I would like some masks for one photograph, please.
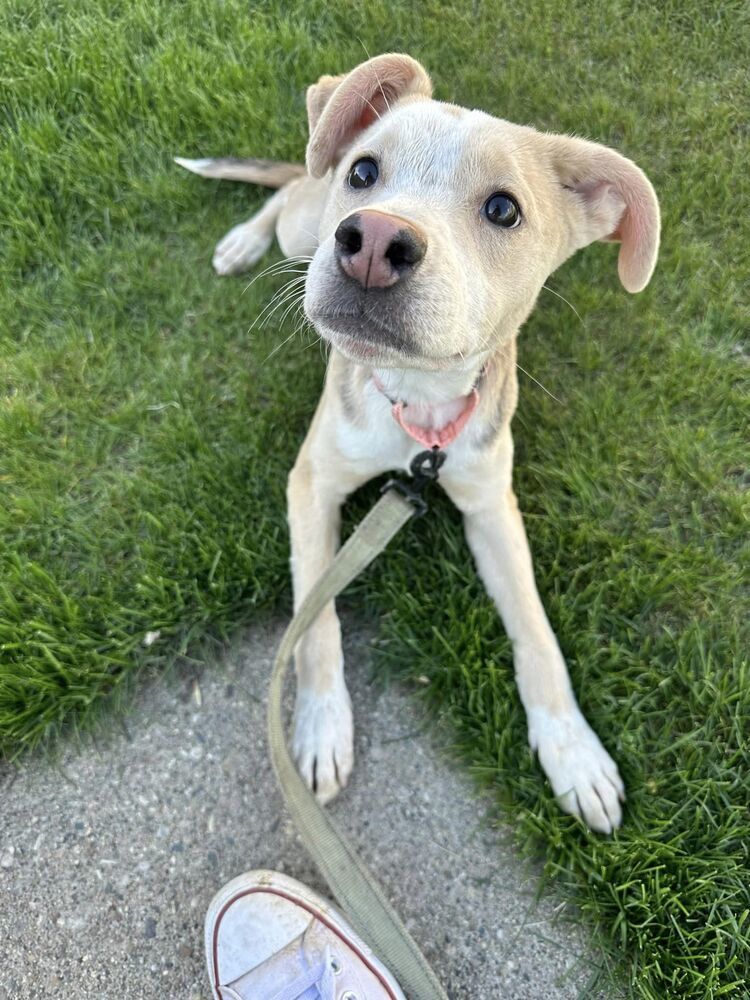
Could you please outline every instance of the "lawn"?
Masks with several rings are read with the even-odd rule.
[[[413,687],[453,720],[462,760],[495,794],[528,849],[601,934],[611,960],[602,973],[624,976],[634,995],[651,999],[747,996],[750,977],[750,682],[747,657],[749,367],[747,290],[750,159],[747,139],[749,18],[746,3],[531,1],[525,4],[282,2],[4,0],[0,14],[0,339],[0,751],[10,758],[108,718],[131,698],[135,678],[290,603],[283,485],[321,386],[324,360],[312,337],[291,338],[293,322],[253,324],[283,278],[217,280],[208,264],[214,242],[264,198],[255,188],[202,181],[173,167],[171,155],[250,154],[300,160],[305,143],[304,87],[324,72],[338,72],[381,50],[408,50],[433,72],[437,96],[549,130],[574,132],[614,145],[645,168],[662,198],[663,253],[651,287],[632,298],[618,286],[612,246],[594,245],[557,273],[545,292],[521,339],[519,362],[557,398],[521,374],[516,480],[542,592],[586,713],[619,763],[630,792],[624,828],[610,840],[592,836],[558,811],[524,742],[524,718],[513,684],[508,643],[476,579],[455,513],[441,501],[350,591],[348,601],[380,619],[378,670],[431,681]],[[349,525],[375,495],[372,487],[350,507]]]

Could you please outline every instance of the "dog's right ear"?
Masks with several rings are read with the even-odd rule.
[[[307,168],[312,177],[321,177],[338,162],[345,149],[352,143],[357,135],[390,109],[395,102],[407,96],[430,98],[432,91],[431,82],[425,70],[417,61],[406,55],[388,54],[375,57],[360,65],[344,77],[324,77],[306,93],[311,135],[307,150]]]

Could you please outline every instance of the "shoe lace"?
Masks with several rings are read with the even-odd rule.
[[[334,987],[334,977],[335,963],[331,956],[328,946],[321,961],[304,971],[293,981],[284,987],[269,1000],[313,1000],[335,1000]]]

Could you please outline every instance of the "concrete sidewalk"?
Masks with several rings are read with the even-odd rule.
[[[66,754],[58,767],[39,761],[0,772],[0,1000],[25,1000],[42,996],[128,1000],[154,997],[207,998],[202,948],[202,921],[210,897],[226,880],[251,867],[277,868],[325,892],[282,810],[265,746],[265,691],[280,627],[252,630],[221,670],[204,671],[198,683],[147,686],[127,724],[131,739],[118,735],[107,747]],[[578,997],[599,962],[580,928],[568,920],[559,901],[534,902],[535,885],[504,835],[482,823],[488,804],[477,797],[465,775],[442,759],[417,705],[396,687],[380,694],[368,684],[367,637],[349,626],[348,664],[357,728],[357,763],[350,787],[332,807],[442,978],[451,998],[536,1000]]]

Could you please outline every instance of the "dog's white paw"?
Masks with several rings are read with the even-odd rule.
[[[238,225],[231,229],[217,245],[212,259],[213,267],[218,274],[223,276],[237,274],[247,270],[261,258],[269,248],[273,239],[273,235],[260,230],[250,221]]]
[[[333,799],[346,784],[353,768],[353,722],[350,698],[343,679],[336,681],[334,687],[328,692],[320,695],[305,689],[298,689],[295,710],[293,744],[293,754],[300,772],[305,782],[315,793],[322,805]]]
[[[607,834],[620,826],[622,818],[621,802],[625,799],[624,786],[616,765],[577,707],[558,717],[539,707],[528,711],[529,741],[531,748],[535,750],[560,805],[564,811],[580,817],[592,830]]]

